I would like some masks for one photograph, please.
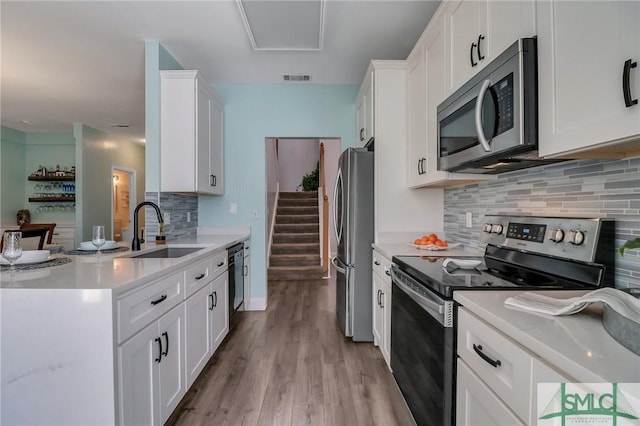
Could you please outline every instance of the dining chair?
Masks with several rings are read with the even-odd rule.
[[[52,244],[52,240],[56,223],[31,223],[25,224],[27,223],[20,225],[20,230],[23,231],[23,230],[36,229],[43,227],[47,227],[48,231],[46,240],[46,244]]]
[[[23,241],[26,239],[39,237],[37,248],[38,250],[42,250],[44,246],[46,236],[49,229],[48,227],[34,227],[29,229],[19,230],[22,234]],[[4,234],[0,244],[0,252],[3,250]],[[14,229],[12,230],[5,230],[3,233],[19,231]]]

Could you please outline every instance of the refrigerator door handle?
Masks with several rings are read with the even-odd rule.
[[[335,257],[331,259],[331,261],[336,270],[341,273],[346,274],[346,269],[338,265],[338,262],[343,263],[336,257]],[[344,266],[346,267],[346,265]]]
[[[337,244],[339,244],[341,237],[342,223],[338,225],[337,214],[337,206],[338,186],[342,181],[342,171],[341,168],[338,172],[338,175],[336,179],[334,190],[333,204],[334,228]],[[340,226],[340,231],[337,227]],[[344,205],[341,206],[344,208]]]

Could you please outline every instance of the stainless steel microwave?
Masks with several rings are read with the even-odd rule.
[[[470,80],[438,106],[437,112],[438,124],[438,169],[458,172],[495,174],[557,161],[540,159],[538,155],[537,108],[537,43],[535,38],[525,38],[517,41],[501,54]]]

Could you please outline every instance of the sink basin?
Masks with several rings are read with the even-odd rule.
[[[190,247],[186,248],[182,247],[170,247],[161,249],[136,255],[128,256],[134,258],[179,258],[194,252],[203,249],[200,247],[196,248]]]

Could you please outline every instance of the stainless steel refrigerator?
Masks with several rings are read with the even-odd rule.
[[[346,336],[351,337],[355,341],[372,341],[372,247],[374,232],[374,153],[364,148],[349,148],[342,153],[339,159],[338,172],[333,200],[334,228],[337,240],[337,256],[331,260],[336,271],[336,313],[339,326]]]

